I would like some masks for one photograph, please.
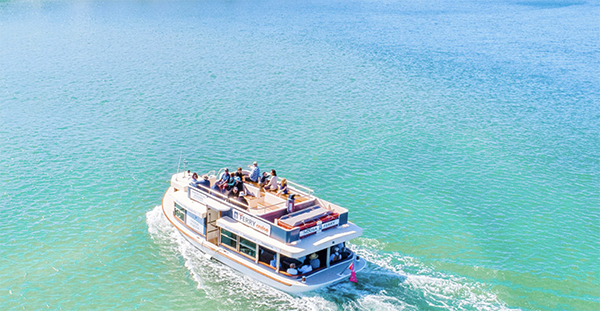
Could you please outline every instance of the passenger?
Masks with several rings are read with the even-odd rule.
[[[287,181],[284,177],[281,181],[281,185],[280,185],[279,190],[276,195],[283,194],[287,195],[288,193]]]
[[[298,271],[302,274],[304,274],[312,271],[313,269],[311,265],[307,264],[303,265]]]
[[[251,168],[251,171],[249,176],[248,177],[249,180],[253,182],[258,182],[259,180],[260,174],[260,170],[258,166],[256,161],[252,163],[254,164],[252,165],[248,165],[249,168]]]
[[[208,178],[208,175],[204,174],[206,175],[203,175],[201,180],[198,182],[197,183],[198,186],[203,186],[199,188],[203,190],[210,188],[210,182]],[[204,187],[206,188],[201,188]]]
[[[339,247],[335,246],[334,245],[333,250],[334,252],[331,254],[330,259],[330,263],[341,260],[342,258],[342,257],[339,251],[340,250]]]
[[[278,181],[276,172],[273,168],[271,171],[271,176],[272,176],[268,183],[264,186],[265,190],[270,190],[274,191],[278,189],[278,185],[277,181]]]
[[[244,187],[243,182],[240,176],[236,174],[237,175],[230,179],[230,181],[228,184],[228,189],[235,188],[237,188],[237,192],[241,192],[244,191]]]
[[[232,189],[233,185],[235,185],[235,173],[230,173],[230,176],[228,182],[223,185],[224,189],[224,192],[233,190]]]
[[[238,167],[236,172],[236,176],[239,176],[242,180],[244,175],[243,172],[243,171],[241,167]]]
[[[268,180],[267,173],[265,172],[263,172],[261,177],[260,177],[258,181],[259,185],[259,187],[263,187],[267,184]]]
[[[220,179],[216,182],[212,188],[214,190],[218,190],[221,192],[225,192],[223,191],[224,187],[224,184],[227,184],[229,181],[230,177],[229,172],[227,168],[225,168],[223,173],[221,174]]]
[[[311,265],[313,269],[318,269],[320,266],[320,260],[318,259],[318,255],[315,253],[314,253],[309,256],[310,261],[310,265]]]
[[[295,263],[291,263],[289,267],[286,272],[291,275],[296,275],[298,274],[298,270],[296,269],[296,265]]]
[[[197,187],[198,183],[199,183],[198,178],[198,176],[196,172],[194,172],[191,178],[189,185],[195,187]]]
[[[270,262],[270,266],[273,266],[271,267],[276,268],[276,258],[274,255],[273,258]]]

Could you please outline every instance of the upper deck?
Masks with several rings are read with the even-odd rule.
[[[176,173],[171,180],[171,184],[177,194],[175,200],[193,210],[202,217],[208,208],[221,212],[221,217],[230,220],[220,222],[226,227],[238,227],[236,231],[240,231],[239,224],[244,224],[244,229],[248,227],[254,231],[270,238],[278,242],[291,245],[305,244],[310,241],[317,242],[331,235],[343,240],[347,240],[361,235],[362,230],[356,226],[348,223],[348,210],[332,203],[314,196],[312,190],[288,181],[289,194],[295,194],[295,202],[292,212],[288,212],[288,195],[279,195],[274,191],[267,191],[260,189],[256,183],[244,182],[247,204],[242,204],[235,200],[230,200],[219,191],[200,186],[196,187],[189,185],[189,173]],[[216,181],[216,176],[212,174],[209,178],[212,187]],[[332,230],[330,234],[321,233],[328,230]],[[305,249],[313,248],[306,245]]]

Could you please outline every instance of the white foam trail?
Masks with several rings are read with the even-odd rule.
[[[163,215],[161,207],[157,206],[147,213],[148,230],[154,240],[168,251],[160,255],[169,256],[182,256],[184,260],[184,265],[190,271],[192,278],[198,283],[197,288],[206,292],[208,298],[230,310],[266,309],[305,310],[337,310],[337,306],[321,297],[316,295],[295,297],[279,291],[247,277],[228,267],[218,262],[205,258],[200,251],[193,246],[178,233]]]
[[[367,267],[358,274],[358,284],[344,282],[300,296],[294,296],[275,290],[240,273],[218,262],[206,258],[174,229],[163,215],[161,207],[157,206],[147,213],[148,230],[152,237],[161,247],[161,256],[183,258],[184,264],[197,284],[197,288],[204,291],[208,299],[214,300],[215,304],[229,310],[246,310],[251,309],[274,310],[417,310],[430,307],[452,310],[507,310],[507,306],[481,284],[470,282],[465,279],[447,275],[434,271],[415,259],[396,253],[386,253],[381,251],[384,244],[376,240],[362,238],[348,246],[368,262]],[[405,273],[408,269],[413,273]]]

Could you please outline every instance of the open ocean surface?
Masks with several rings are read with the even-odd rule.
[[[232,1],[0,1],[0,309],[105,310],[517,310],[600,310],[600,2],[583,0],[409,1],[380,0]],[[350,210],[350,220],[364,228],[364,235],[350,246],[370,262],[354,284],[348,282],[301,296],[290,296],[259,284],[218,263],[205,259],[172,229],[159,210],[161,198],[178,166],[202,172],[223,167],[245,166],[256,159],[263,170],[276,169],[280,175],[315,189],[317,194]]]

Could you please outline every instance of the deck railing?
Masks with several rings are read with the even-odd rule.
[[[232,211],[234,208],[238,212],[262,222],[268,222],[268,224],[271,228],[269,236],[285,243],[296,241],[300,239],[300,232],[299,228],[286,229],[276,224],[257,215],[250,213],[246,209],[241,207],[241,203],[234,201],[230,201],[227,196],[223,195],[220,190],[216,190],[200,185],[196,186],[188,186],[188,196],[191,200],[210,206],[207,202],[201,202],[193,198],[191,194],[193,192],[197,192],[200,194],[209,194],[212,199],[233,209],[223,213],[222,216],[228,216],[233,218]],[[307,191],[299,191],[308,196],[312,195],[313,191],[312,189],[293,183],[297,186],[306,190]],[[344,213],[340,214],[340,225],[341,225],[347,222],[347,211]],[[266,212],[268,207],[271,207],[287,203],[284,201],[277,203],[265,207],[262,209]],[[270,211],[259,214],[264,215],[274,211]]]

